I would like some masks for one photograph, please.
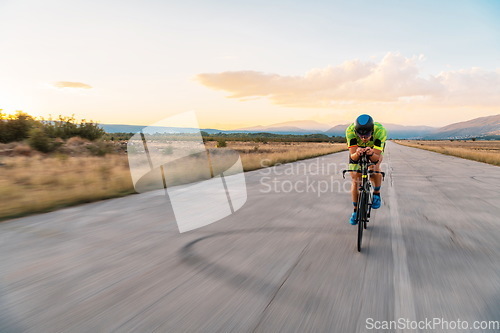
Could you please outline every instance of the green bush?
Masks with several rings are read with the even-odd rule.
[[[6,143],[25,140],[24,139],[28,138],[30,129],[33,127],[36,122],[31,116],[27,114],[20,111],[17,112],[16,115],[7,115],[2,113],[0,108],[0,143]]]
[[[66,140],[72,137],[79,136],[79,137],[93,141],[100,138],[105,134],[104,130],[100,128],[98,124],[92,121],[88,122],[84,119],[78,124],[73,115],[72,117],[59,116],[58,120],[53,120],[50,117],[48,121],[42,120],[42,123],[48,135],[53,138],[57,138],[58,137]]]
[[[174,151],[174,147],[172,145],[168,145],[167,147],[162,150],[163,154],[168,155],[172,155]]]
[[[100,126],[99,128],[99,124],[92,121],[88,122],[86,120],[82,120],[80,124],[79,123],[78,132],[80,137],[93,141],[102,137],[105,133],[105,132]]]
[[[11,142],[22,141],[30,137],[30,131],[35,128],[41,129],[49,139],[60,138],[64,140],[77,136],[92,141],[96,140],[102,137],[105,133],[98,123],[91,121],[81,120],[81,122],[77,122],[74,117],[59,116],[57,120],[43,120],[45,119],[38,120],[23,112],[19,111],[14,115],[9,115],[2,113],[0,108],[0,143],[7,143]],[[41,135],[39,131],[33,132],[39,136]]]
[[[218,140],[217,141],[217,146],[218,148],[222,148],[227,147],[227,144],[225,140],[221,139],[220,139]]]
[[[73,117],[69,117],[59,116],[58,120],[53,120],[50,117],[48,121],[42,120],[43,126],[46,132],[49,137],[54,138],[58,137],[63,139],[67,139],[73,136],[77,136],[77,126]]]
[[[55,145],[53,141],[45,132],[42,128],[34,128],[29,131],[29,136],[27,141],[30,146],[31,147],[36,150],[45,153],[51,152],[55,149]]]
[[[105,133],[101,138],[105,140],[116,141],[125,141],[130,139],[134,134],[135,133],[125,133],[121,132],[123,133]]]
[[[104,156],[107,154],[112,152],[112,146],[103,141],[97,141],[92,144],[87,146],[86,148],[90,151],[91,154],[95,156]]]

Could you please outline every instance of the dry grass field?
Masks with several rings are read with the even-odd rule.
[[[228,142],[228,148],[238,151],[241,157],[244,170],[249,171],[265,167],[274,165],[278,163],[286,163],[332,153],[347,150],[346,143],[338,143],[334,144],[330,143],[296,142],[271,142],[267,144],[257,144],[253,142]],[[206,142],[207,148],[214,148],[216,143],[214,142]]]
[[[54,157],[45,157],[37,155],[32,157],[20,156],[4,158],[0,167],[0,194],[2,201],[0,208],[0,218],[13,217],[38,212],[42,212],[66,206],[134,193],[130,177],[127,157],[122,155],[108,155],[104,157],[91,157],[87,156],[75,157],[58,156]]]
[[[127,156],[123,154],[108,154],[104,157],[90,156],[72,156],[61,154],[52,155],[32,154],[25,152],[16,156],[2,156],[0,160],[0,196],[2,200],[0,207],[0,219],[53,210],[62,207],[86,202],[90,202],[134,193]],[[271,142],[267,144],[259,144],[247,142],[227,142],[227,148],[239,151],[245,171],[254,170],[266,166],[289,162],[346,150],[346,144],[318,143],[307,143]],[[226,149],[216,147],[216,142],[207,142],[207,148],[214,149]]]
[[[408,146],[419,148],[444,154],[486,163],[498,166],[500,166],[500,141],[482,141],[460,140],[456,140],[452,141],[448,140],[432,141],[406,140],[396,140],[397,143]]]

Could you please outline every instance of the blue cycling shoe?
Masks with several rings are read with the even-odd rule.
[[[353,212],[351,217],[350,220],[350,224],[352,225],[356,225],[357,223],[356,219],[357,215],[356,212]]]
[[[372,206],[373,209],[377,209],[380,208],[381,204],[381,200],[380,195],[373,195]]]

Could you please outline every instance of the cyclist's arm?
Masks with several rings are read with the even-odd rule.
[[[369,155],[370,161],[375,163],[379,161],[381,156],[382,150],[380,150],[376,148],[372,149],[373,148],[369,148],[366,153]]]
[[[357,161],[359,158],[359,156],[357,152],[358,146],[356,145],[357,146],[353,146],[349,147],[350,158],[355,161]]]
[[[385,128],[379,125],[374,134],[374,144],[373,148],[370,148],[366,153],[371,156],[370,157],[370,161],[375,163],[379,161],[381,159],[381,155],[384,149],[387,136],[387,132]]]
[[[357,146],[350,146],[349,148],[350,158],[354,161],[358,161],[360,156],[365,152],[367,148],[361,148],[356,145]]]
[[[358,141],[356,136],[354,132],[354,124],[353,124],[346,129],[346,139],[349,150],[351,160],[356,161],[358,161],[361,155],[365,152],[366,148],[362,148],[358,147]]]
[[[387,133],[386,129],[382,127],[376,134],[376,136],[374,140],[374,151],[379,152],[379,155],[384,150],[385,144],[387,137]]]

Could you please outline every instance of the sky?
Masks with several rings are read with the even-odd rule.
[[[192,110],[196,112],[200,126],[206,128],[230,129],[300,120],[313,120],[334,126],[351,122],[361,113],[368,113],[381,123],[439,126],[500,113],[500,1],[494,1],[272,1],[160,1],[0,0],[0,108],[9,114],[19,110],[41,117],[64,115],[111,124],[149,125],[176,114]]]

